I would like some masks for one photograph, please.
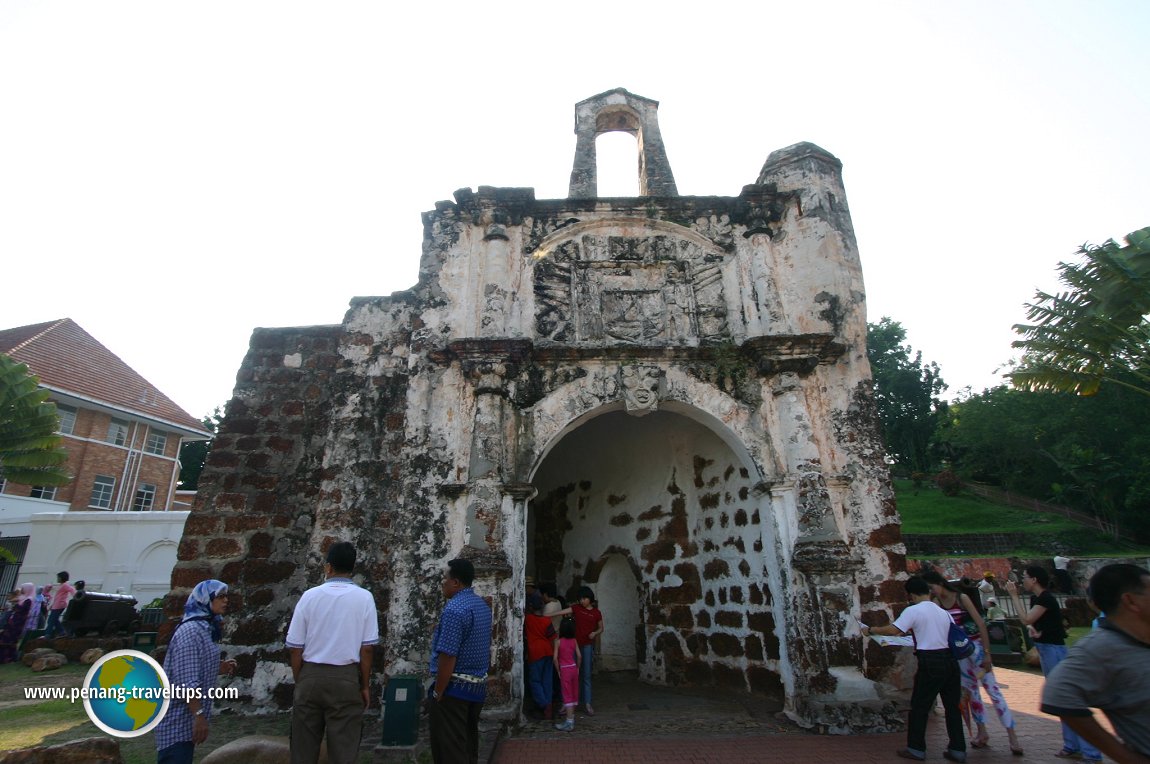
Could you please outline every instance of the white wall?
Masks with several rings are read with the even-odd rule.
[[[50,512],[32,515],[24,521],[12,523],[0,521],[0,533],[7,535],[30,535],[30,541],[20,573],[20,582],[31,581],[39,585],[54,583],[57,571],[68,570],[72,581],[85,580],[88,590],[114,593],[119,589],[134,596],[143,605],[169,592],[171,573],[188,512]],[[17,527],[27,529],[17,534]]]
[[[45,512],[67,512],[69,507],[68,503],[6,494],[0,494],[0,535],[9,536],[24,536],[30,533],[30,518],[35,514]]]

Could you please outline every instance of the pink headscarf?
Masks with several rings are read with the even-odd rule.
[[[21,604],[34,598],[35,594],[35,585],[30,582],[20,585],[20,595],[19,602]]]

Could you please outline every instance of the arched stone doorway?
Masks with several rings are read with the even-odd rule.
[[[528,508],[526,572],[538,581],[554,581],[562,593],[587,583],[596,592],[607,624],[602,641],[604,669],[637,668],[643,680],[663,685],[710,684],[782,694],[778,673],[779,643],[771,590],[773,542],[769,499],[753,488],[757,481],[748,465],[720,436],[693,418],[662,409],[639,418],[614,409],[587,420],[556,443],[535,472],[532,483],[539,492]]]
[[[600,640],[599,667],[606,671],[636,670],[643,636],[641,602],[639,582],[626,557],[618,553],[608,554],[599,570],[597,580],[588,582],[596,593],[599,608],[603,615],[605,623],[612,626],[605,630]]]

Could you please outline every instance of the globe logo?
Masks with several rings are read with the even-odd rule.
[[[93,664],[85,678],[82,690],[85,709],[92,722],[103,731],[115,737],[130,738],[148,733],[162,720],[170,704],[170,683],[161,665],[148,655],[135,650],[120,650],[106,654]]]

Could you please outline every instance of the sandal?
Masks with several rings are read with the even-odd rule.
[[[1053,756],[1062,759],[1081,759],[1082,755],[1081,751],[1074,751],[1063,748]]]

